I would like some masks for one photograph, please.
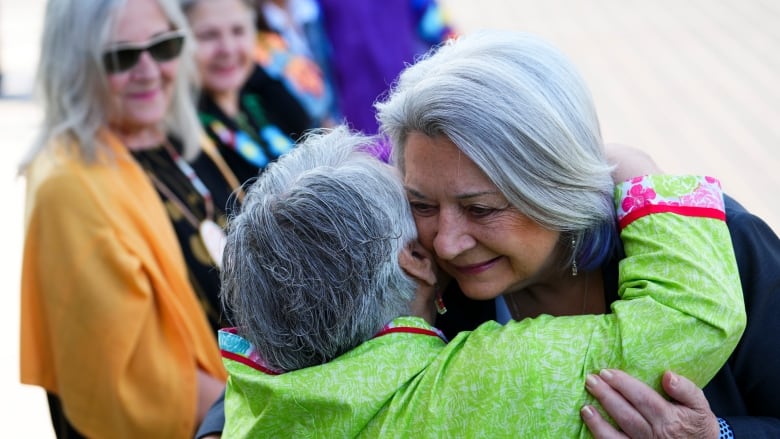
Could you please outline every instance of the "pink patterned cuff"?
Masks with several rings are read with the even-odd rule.
[[[712,177],[694,176],[648,175],[626,181],[616,186],[616,205],[619,224],[622,229],[635,220],[649,214],[656,213],[673,213],[686,216],[706,217],[725,220],[725,214],[723,198],[720,182]]]

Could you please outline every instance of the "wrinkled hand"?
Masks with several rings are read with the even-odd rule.
[[[662,387],[674,401],[668,401],[644,383],[619,370],[606,369],[597,375],[590,375],[586,381],[586,389],[601,403],[605,410],[616,422],[623,432],[617,430],[603,418],[593,406],[584,406],[580,415],[596,439],[632,438],[637,439],[664,438],[688,438],[717,439],[719,435],[719,427],[717,418],[712,412],[702,390],[689,380],[671,372],[666,372],[662,379]]]

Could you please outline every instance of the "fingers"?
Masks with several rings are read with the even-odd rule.
[[[709,404],[702,390],[698,388],[695,383],[686,378],[667,370],[662,379],[662,386],[669,396],[674,400],[685,406],[695,410],[704,411],[709,411]]]
[[[614,428],[611,424],[609,424],[593,406],[587,405],[580,410],[581,417],[593,436],[597,439],[623,439],[629,437]]]
[[[640,412],[643,417],[650,419],[660,416],[665,415],[669,408],[669,402],[662,396],[652,388],[643,382],[620,370],[614,369],[605,369],[600,372],[599,376],[616,391],[620,393],[628,402]]]
[[[612,417],[623,432],[630,437],[686,438],[695,437],[718,437],[718,422],[701,390],[690,380],[667,371],[662,378],[662,385],[674,402],[668,401],[653,389],[642,382],[619,370],[606,369],[595,375],[589,375],[586,380],[586,388],[602,405],[607,414]],[[613,431],[606,427],[598,412],[582,409],[581,415],[586,424],[596,437],[610,439],[615,437]]]
[[[618,390],[605,381],[604,376],[615,377],[608,374],[612,371],[605,371],[598,375],[593,374],[586,377],[586,388],[600,403],[609,416],[613,418],[618,426],[633,437],[640,437],[641,434],[649,432],[651,428],[642,412],[637,408],[638,407],[623,396]]]

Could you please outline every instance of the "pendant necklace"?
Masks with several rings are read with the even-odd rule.
[[[199,235],[210,257],[217,267],[221,269],[222,265],[222,257],[226,241],[225,231],[214,221],[214,203],[211,192],[197,175],[195,171],[173,147],[166,141],[163,146],[179,169],[188,179],[195,190],[200,195],[204,202],[205,218],[200,221],[181,199],[175,195],[171,189],[152,173],[148,173],[155,186],[161,192],[177,207],[190,224],[199,231]]]

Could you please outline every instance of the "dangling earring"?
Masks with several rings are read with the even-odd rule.
[[[573,253],[572,260],[572,272],[571,272],[573,277],[576,277],[578,273],[578,269],[576,261],[576,254],[574,254],[574,251],[576,247],[576,239],[572,238],[571,244],[572,248],[572,255]]]
[[[435,303],[437,310],[438,314],[441,315],[445,314],[447,311],[447,309],[444,303],[442,291],[438,288],[437,288],[436,292]]]

